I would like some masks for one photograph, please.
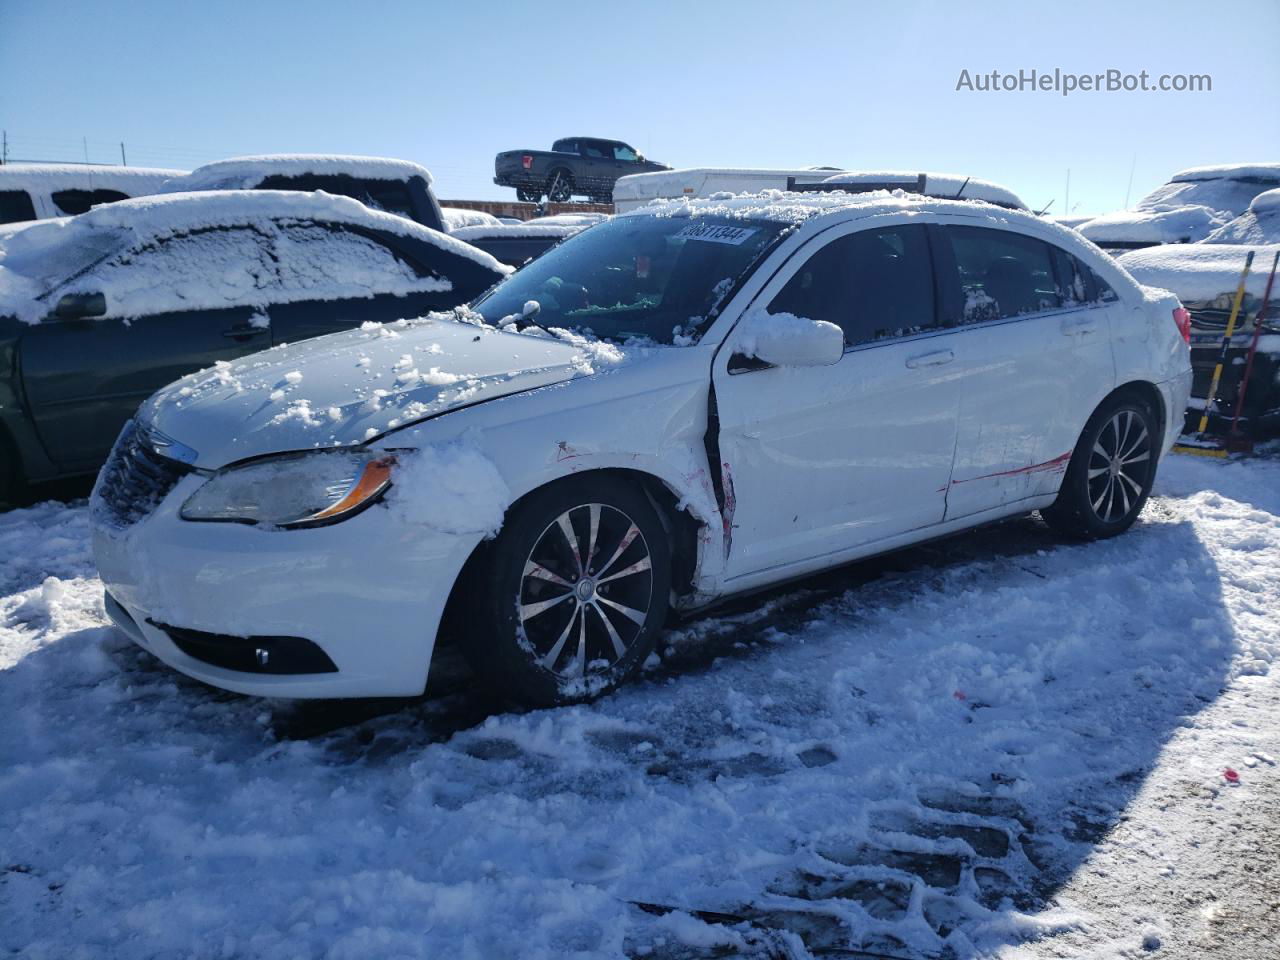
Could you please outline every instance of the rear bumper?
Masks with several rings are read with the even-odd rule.
[[[1184,416],[1190,398],[1193,375],[1193,371],[1189,368],[1181,374],[1157,385],[1163,399],[1167,411],[1164,441],[1161,447],[1161,458],[1172,447],[1183,430]]]
[[[424,691],[439,622],[454,583],[475,541],[394,523],[388,510],[377,506],[343,523],[312,530],[270,531],[237,524],[195,523],[180,520],[176,510],[202,480],[190,476],[179,483],[151,516],[122,531],[99,524],[94,531],[94,553],[108,598],[107,611],[120,630],[171,667],[211,685],[250,695],[305,698],[412,696]],[[258,663],[259,648],[267,653],[267,663]]]

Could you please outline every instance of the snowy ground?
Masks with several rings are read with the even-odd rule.
[[[590,706],[514,714],[471,694],[463,668],[447,662],[427,699],[404,704],[299,707],[219,693],[170,672],[105,625],[82,505],[46,504],[0,516],[0,954],[37,958],[269,958],[778,957],[1275,957],[1280,950],[1280,667],[1280,461],[1229,464],[1175,457],[1164,465],[1156,496],[1131,534],[1103,544],[1063,546],[1031,518],[834,572],[670,631],[662,664],[633,686]]]

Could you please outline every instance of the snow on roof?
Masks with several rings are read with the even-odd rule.
[[[1013,192],[992,182],[954,174],[924,173],[925,179],[924,195],[937,198],[976,199],[1026,210],[1026,204]],[[821,182],[836,184],[881,183],[900,183],[906,189],[917,184],[920,173],[901,171],[858,171],[841,173],[826,178]]]
[[[149,192],[158,190],[165,181],[185,175],[185,171],[153,168],[79,164],[54,164],[12,163],[0,165],[0,190],[109,189],[116,186],[125,191]]]
[[[1280,244],[1257,246],[1195,243],[1163,246],[1128,252],[1116,260],[1142,285],[1168,289],[1185,302],[1212,300],[1235,292],[1249,250],[1255,251],[1253,265],[1246,284],[1247,293],[1260,299],[1265,288],[1271,260]]]
[[[1228,221],[1228,217],[1206,206],[1195,204],[1188,204],[1157,211],[1136,210],[1111,213],[1086,222],[1078,227],[1079,232],[1095,243],[1124,242],[1159,244],[1179,244],[1198,241]]]
[[[1072,215],[1048,216],[1050,220],[1065,227],[1076,228],[1083,224],[1096,219],[1098,215],[1094,214],[1070,214]]]
[[[166,192],[219,189],[253,189],[269,176],[338,175],[345,174],[360,178],[402,181],[415,176],[422,177],[429,186],[432,182],[431,174],[420,165],[405,160],[349,155],[276,154],[230,158],[204,165],[183,176],[176,178],[165,186]]]
[[[482,211],[453,207],[442,207],[441,211],[444,222],[450,233],[465,227],[482,226],[492,226],[500,223],[497,217]]]
[[[320,192],[227,190],[147,196],[96,207],[79,216],[33,222],[0,238],[0,312],[30,319],[34,297],[101,258],[139,244],[208,227],[260,224],[275,219],[294,219],[349,224],[425,242],[503,274],[512,269],[470,244],[395,215],[376,211],[352,199]]]
[[[613,197],[615,203],[667,197],[698,197],[725,190],[747,192],[774,187],[783,188],[789,176],[795,176],[799,182],[808,183],[818,182],[831,175],[831,168],[809,168],[785,169],[718,167],[698,167],[627,175],[618,179],[614,184]]]
[[[1248,211],[1213,232],[1201,242],[1212,244],[1257,244],[1280,243],[1280,189],[1274,189],[1260,194],[1254,198]]]
[[[1241,179],[1248,178],[1273,180],[1280,185],[1280,163],[1244,163],[1234,164],[1210,165],[1190,168],[1178,172],[1173,175],[1170,182],[1190,182],[1220,179]]]
[[[582,227],[591,225],[605,219],[609,219],[611,215],[606,213],[589,211],[578,213],[565,213],[536,218],[525,222],[530,225],[559,226],[575,226]]]

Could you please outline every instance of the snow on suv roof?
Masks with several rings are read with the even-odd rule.
[[[1211,165],[1189,168],[1174,174],[1170,182],[1189,182],[1219,179],[1253,179],[1272,180],[1280,185],[1280,163],[1246,163],[1244,164],[1233,164]]]
[[[920,176],[925,178],[923,195],[941,199],[974,199],[1024,210],[1029,209],[1018,196],[1008,189],[991,182],[975,178],[952,174],[907,172],[901,171],[859,171],[840,173],[825,179],[821,183],[838,184],[901,184],[903,189],[909,189],[918,185]]]
[[[138,189],[157,189],[167,180],[185,175],[186,171],[155,168],[78,164],[9,163],[0,166],[0,189],[9,190],[62,189],[101,189],[116,185]]]
[[[1259,194],[1252,200],[1248,211],[1213,232],[1201,242],[1211,244],[1280,244],[1280,189],[1274,189]]]
[[[228,189],[252,190],[270,176],[347,175],[368,179],[403,181],[415,176],[422,177],[429,186],[432,182],[431,174],[422,166],[405,160],[349,155],[276,154],[230,158],[204,165],[183,176],[175,178],[165,185],[165,192],[183,192],[195,190]]]

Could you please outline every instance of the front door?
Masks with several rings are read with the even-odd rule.
[[[733,333],[717,357],[713,380],[719,426],[718,441],[730,536],[726,573],[728,580],[840,552],[939,523],[943,520],[956,437],[959,388],[954,372],[959,350],[954,333],[938,326],[929,234],[924,225],[900,223],[820,235],[767,285],[758,301],[771,316],[786,314],[835,323],[845,330],[846,351],[838,363],[825,367],[792,368],[764,367],[735,353]]]

